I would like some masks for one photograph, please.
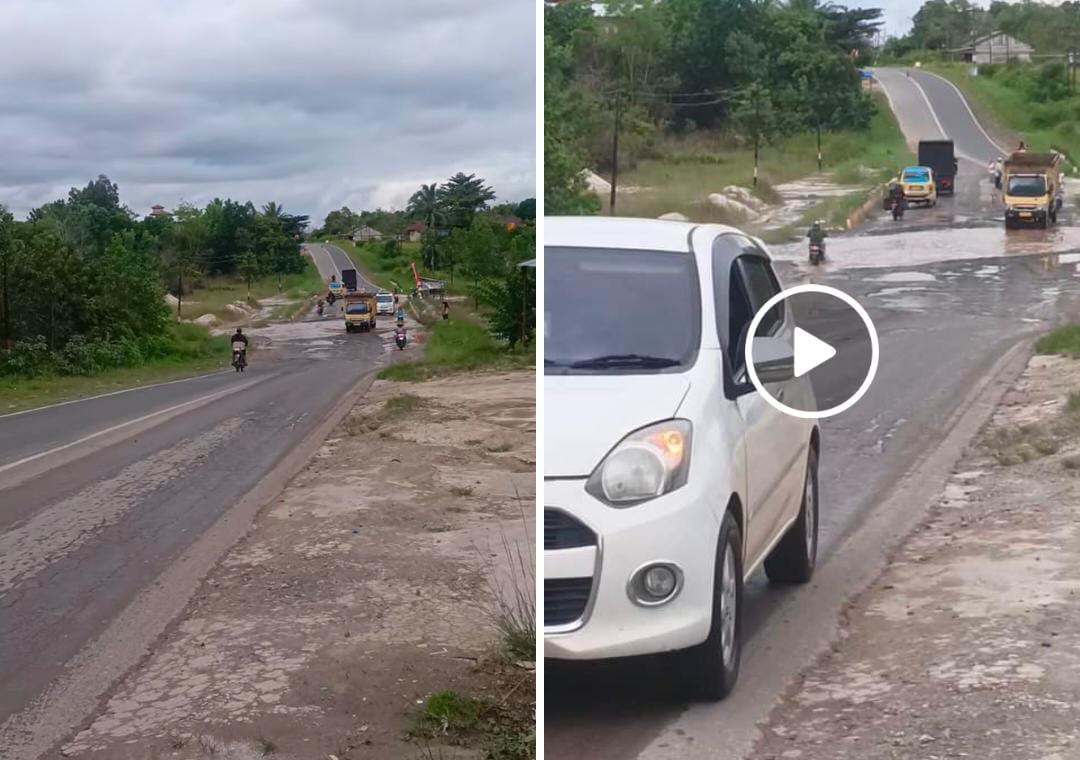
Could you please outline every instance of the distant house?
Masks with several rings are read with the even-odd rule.
[[[401,242],[420,242],[424,229],[424,225],[419,222],[415,222],[408,225],[396,238]]]
[[[365,225],[358,228],[351,233],[350,238],[353,242],[364,242],[381,240],[383,237],[382,233],[372,227]]]
[[[169,216],[169,212],[166,211],[164,207],[158,204],[154,204],[151,208],[150,216],[155,217],[160,217]]]
[[[513,230],[523,225],[523,220],[515,216],[504,216],[499,219],[500,223],[504,225],[507,230]]]
[[[972,40],[968,45],[953,49],[948,51],[954,59],[978,65],[995,64],[1001,64],[1013,62],[1030,62],[1034,51],[1033,47],[1005,33],[998,31]]]

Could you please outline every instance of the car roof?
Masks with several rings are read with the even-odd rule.
[[[928,167],[918,166],[908,166],[903,169],[903,173],[928,173],[932,170]]]
[[[654,219],[595,216],[546,216],[544,222],[544,246],[557,247],[613,248],[625,250],[637,250],[687,252],[691,250],[690,239],[695,230],[706,229],[716,234],[731,233],[745,234],[735,228],[717,224],[704,224]]]

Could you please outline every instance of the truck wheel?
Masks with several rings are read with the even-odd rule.
[[[783,538],[765,560],[765,570],[770,581],[778,583],[807,583],[814,572],[818,540],[818,498],[817,453],[811,446],[807,461],[807,469],[800,513]]]
[[[720,527],[713,586],[713,600],[710,630],[707,639],[701,644],[681,653],[687,681],[701,698],[711,701],[719,701],[731,693],[737,680],[741,658],[742,630],[743,572],[741,533],[732,514],[727,511]]]

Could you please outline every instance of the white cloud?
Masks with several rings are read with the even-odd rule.
[[[534,5],[526,0],[185,0],[153,3],[142,0],[6,0],[0,32],[0,141],[6,158],[0,166],[0,202],[20,214],[103,172],[120,185],[123,200],[140,213],[154,203],[203,202],[217,195],[262,203],[272,199],[317,220],[336,207],[400,206],[420,181],[440,181],[456,171],[478,172],[507,200],[535,194]]]

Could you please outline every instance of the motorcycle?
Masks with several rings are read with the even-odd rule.
[[[232,348],[232,365],[236,372],[243,372],[246,366],[246,349],[241,343]]]
[[[824,260],[825,256],[823,244],[812,242],[809,245],[809,260],[811,265],[819,265]]]
[[[403,350],[405,348],[407,339],[405,328],[400,327],[395,330],[395,342],[399,350]]]
[[[899,200],[894,200],[891,208],[893,221],[899,221],[903,219],[904,211],[904,204]]]
[[[321,299],[317,305],[317,314],[322,317],[324,313],[324,303]]]

